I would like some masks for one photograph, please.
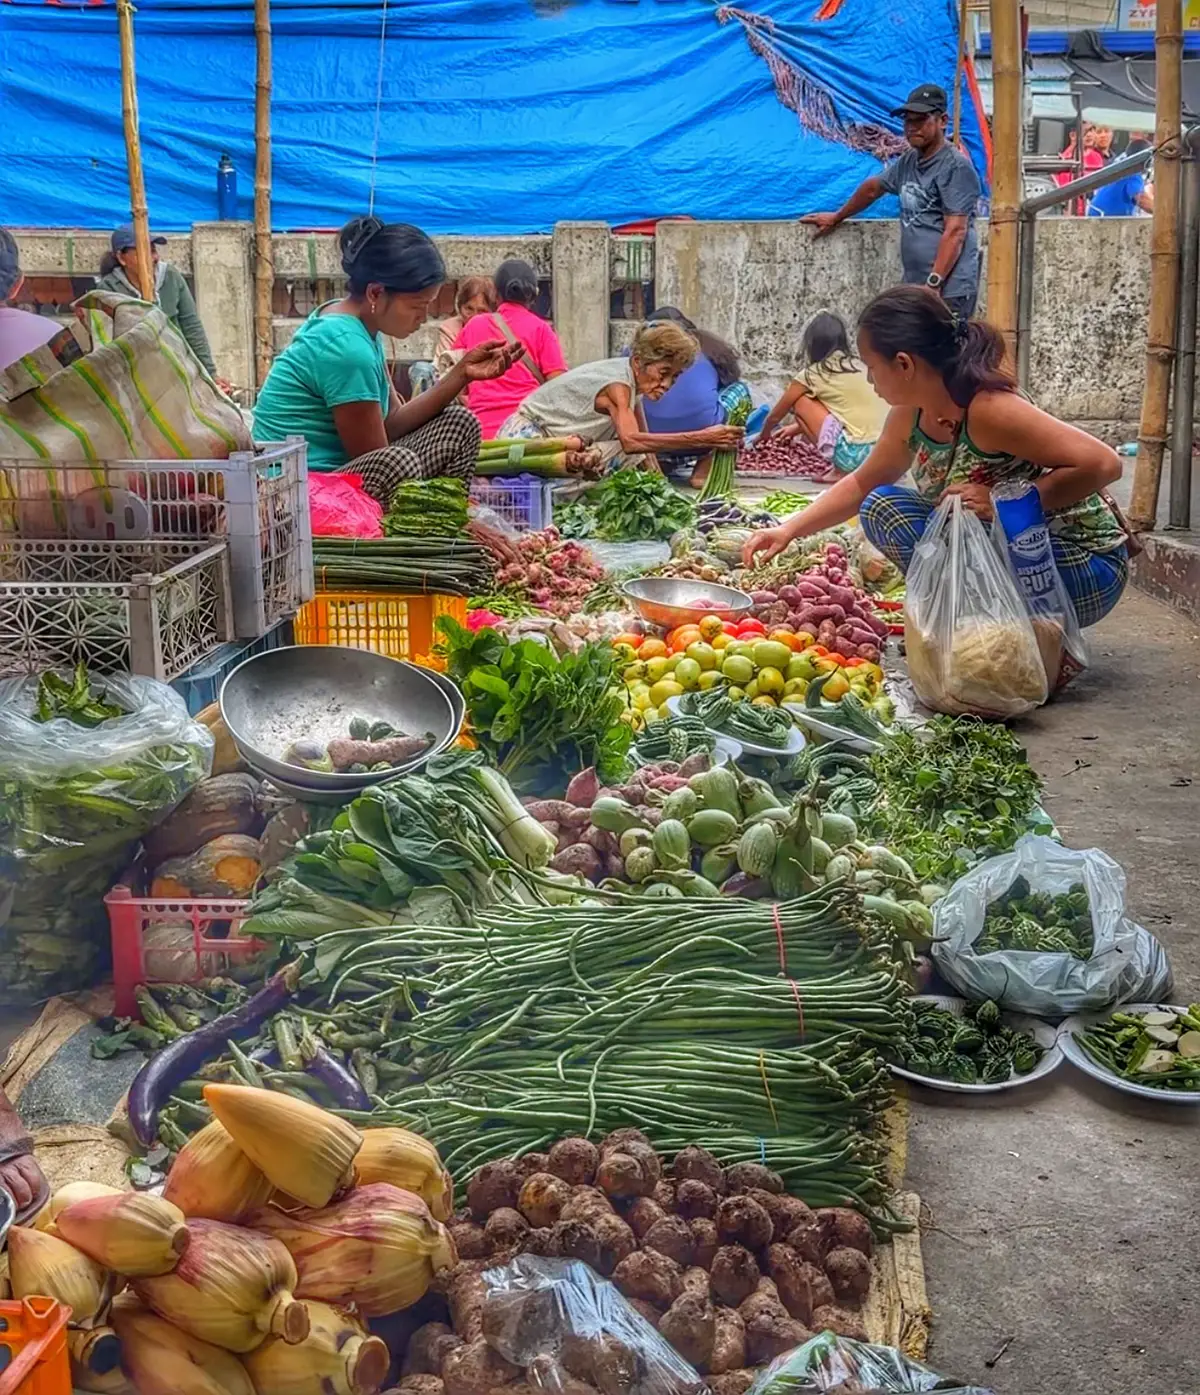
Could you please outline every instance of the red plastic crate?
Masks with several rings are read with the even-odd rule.
[[[66,1327],[72,1309],[50,1298],[31,1297],[26,1299],[0,1302],[0,1395],[71,1395],[73,1387],[70,1369]]]
[[[246,960],[266,948],[264,941],[236,936],[250,904],[243,900],[202,900],[135,897],[127,886],[117,886],[105,896],[110,922],[116,1016],[140,1017],[135,995],[137,986],[159,982],[193,982],[228,972],[230,966]],[[167,980],[147,971],[146,930],[155,925],[190,926],[195,969],[187,962]],[[185,945],[181,951],[173,949],[151,950],[160,953],[189,953]],[[222,927],[226,933],[212,933],[215,927]]]

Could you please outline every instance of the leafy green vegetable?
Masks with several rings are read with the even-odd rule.
[[[621,718],[625,705],[615,673],[616,653],[609,643],[586,643],[578,652],[560,657],[531,637],[511,642],[496,631],[485,627],[473,634],[448,616],[437,621],[449,674],[463,691],[474,736],[486,757],[520,791],[562,789],[572,772],[595,765],[604,784],[621,779],[633,732]]]
[[[622,468],[609,476],[594,490],[599,535],[607,541],[635,541],[664,539],[694,524],[696,513],[694,505],[674,489],[662,475],[656,472]]]
[[[468,487],[462,480],[450,477],[436,477],[429,479],[402,481],[394,490],[389,508],[382,521],[385,534],[422,535],[452,537],[465,535],[468,521]]]
[[[578,500],[555,509],[554,524],[563,537],[576,539],[596,536],[598,528],[597,509],[583,500]]]
[[[104,722],[124,715],[124,709],[119,705],[106,701],[104,689],[93,690],[86,666],[80,662],[75,671],[72,682],[68,682],[55,672],[49,671],[39,678],[34,718],[40,725],[60,717],[87,728],[95,728]]]

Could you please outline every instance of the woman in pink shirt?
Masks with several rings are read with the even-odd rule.
[[[483,439],[495,439],[504,423],[530,394],[545,382],[566,372],[567,366],[555,329],[531,310],[538,296],[537,274],[528,263],[515,259],[503,262],[494,277],[499,304],[496,310],[475,314],[463,328],[453,346],[455,350],[468,350],[483,342],[498,339],[520,345],[524,352],[504,374],[490,381],[469,383],[466,403],[481,423]]]

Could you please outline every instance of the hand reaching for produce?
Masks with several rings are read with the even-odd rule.
[[[724,424],[719,424],[705,428],[697,433],[698,438],[715,449],[736,450],[741,446],[745,435],[744,427]]]
[[[990,522],[994,516],[990,489],[985,485],[973,483],[963,483],[950,486],[943,493],[939,502],[951,496],[957,496],[961,498],[964,506],[984,522]]]
[[[754,564],[755,557],[761,555],[761,562],[769,561],[781,553],[788,545],[791,540],[784,526],[754,532],[745,543],[742,550],[742,564],[748,567]]]
[[[499,558],[502,563],[509,565],[520,562],[520,555],[515,545],[499,530],[475,521],[470,521],[467,526],[468,533],[475,541]]]

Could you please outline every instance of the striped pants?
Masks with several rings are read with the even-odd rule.
[[[446,476],[458,478],[469,484],[474,474],[481,438],[480,422],[468,409],[452,402],[426,423],[382,448],[362,455],[344,465],[339,472],[361,475],[364,490],[387,509],[396,486],[402,481]]]
[[[1129,561],[1126,546],[1103,553],[1091,552],[1078,544],[1052,535],[1053,554],[1063,584],[1074,606],[1080,627],[1088,627],[1103,618],[1118,602],[1127,582]],[[932,515],[934,506],[914,491],[902,486],[888,485],[872,490],[859,510],[859,522],[868,540],[903,572],[907,572],[916,547]]]

